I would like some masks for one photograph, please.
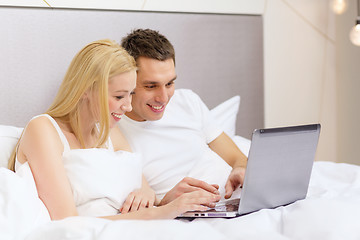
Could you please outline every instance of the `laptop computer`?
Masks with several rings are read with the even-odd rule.
[[[223,217],[228,218],[235,217],[254,212],[263,209],[270,209],[286,205],[305,198],[307,193],[310,178],[321,127],[319,123],[307,125],[262,129],[257,129],[253,131],[251,145],[249,153],[245,176],[240,198],[218,203],[215,208],[204,211],[190,211],[178,216],[187,218],[200,217]]]

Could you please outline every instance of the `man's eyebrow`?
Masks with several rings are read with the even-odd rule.
[[[158,82],[149,80],[147,81],[146,79],[145,82],[144,80],[142,84],[151,84],[155,85],[160,84]],[[168,81],[168,83],[171,82],[175,81],[177,77],[176,75],[174,78]]]
[[[158,82],[152,81],[143,81],[143,84],[158,84]]]

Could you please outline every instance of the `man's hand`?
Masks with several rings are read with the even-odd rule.
[[[188,177],[186,177],[183,179],[168,192],[161,201],[160,200],[159,206],[164,205],[174,200],[185,193],[188,193],[200,190],[204,190],[215,195],[219,195],[220,194],[218,190],[219,186],[216,184],[209,184],[203,181]],[[208,207],[214,207],[212,205]]]
[[[231,197],[233,192],[238,188],[242,186],[244,180],[245,172],[245,168],[241,167],[235,167],[231,172],[225,185],[225,198],[227,199]]]
[[[195,191],[184,193],[173,201],[163,206],[159,207],[160,208],[165,209],[167,217],[172,218],[176,217],[181,214],[187,211],[204,211],[208,209],[207,205],[208,206],[215,207],[216,203],[220,200],[221,196],[216,194],[211,193],[202,189],[200,189]]]

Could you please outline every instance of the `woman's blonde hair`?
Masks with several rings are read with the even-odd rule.
[[[69,123],[76,137],[80,141],[81,147],[85,148],[84,139],[80,130],[81,116],[79,113],[84,93],[97,94],[98,100],[96,104],[98,107],[96,114],[99,120],[98,125],[92,130],[98,132],[98,136],[97,141],[94,147],[99,147],[104,145],[108,138],[110,130],[109,121],[110,116],[108,102],[108,80],[113,76],[133,70],[136,70],[136,64],[134,59],[119,45],[113,41],[106,39],[93,42],[85,46],[73,59],[69,67],[56,96],[46,113],[52,117],[60,119],[65,122]],[[15,160],[18,143],[13,152],[8,165],[9,169],[14,170]]]

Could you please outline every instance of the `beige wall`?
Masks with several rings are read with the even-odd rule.
[[[349,0],[349,8],[344,14],[336,17],[336,32],[337,40],[336,44],[337,66],[337,70],[338,108],[338,123],[337,127],[338,133],[338,161],[356,164],[360,165],[360,93],[360,47],[352,44],[349,39],[349,34],[350,30],[355,24],[355,19],[357,15],[356,8],[356,0]]]
[[[0,5],[9,6],[31,6],[46,7],[50,6],[56,8],[78,8],[101,9],[138,10],[151,11],[188,12],[234,13],[251,14],[262,14],[265,0],[0,0]]]
[[[348,12],[342,17],[335,17],[329,7],[330,0],[199,0],[195,1],[185,0],[136,0],[132,1],[120,0],[46,0],[53,7],[87,8],[166,11],[259,14],[264,16],[264,55],[265,67],[264,72],[265,90],[265,125],[268,127],[319,122],[323,125],[316,159],[326,161],[352,162],[360,164],[356,159],[360,148],[356,137],[360,134],[355,125],[359,122],[359,111],[356,105],[359,100],[357,96],[360,81],[355,77],[359,75],[359,48],[350,45],[348,39],[348,32],[355,18],[354,7],[349,8]],[[41,0],[0,0],[0,5],[38,6],[47,7],[46,3]],[[350,0],[354,6],[355,0]]]
[[[315,123],[321,122],[322,128],[316,160],[331,161],[337,161],[337,135],[336,131],[337,123],[337,116],[336,101],[337,97],[336,86],[335,47],[335,31],[334,14],[329,10],[328,0],[268,0],[264,11],[265,75],[265,126],[270,127],[284,125]]]

